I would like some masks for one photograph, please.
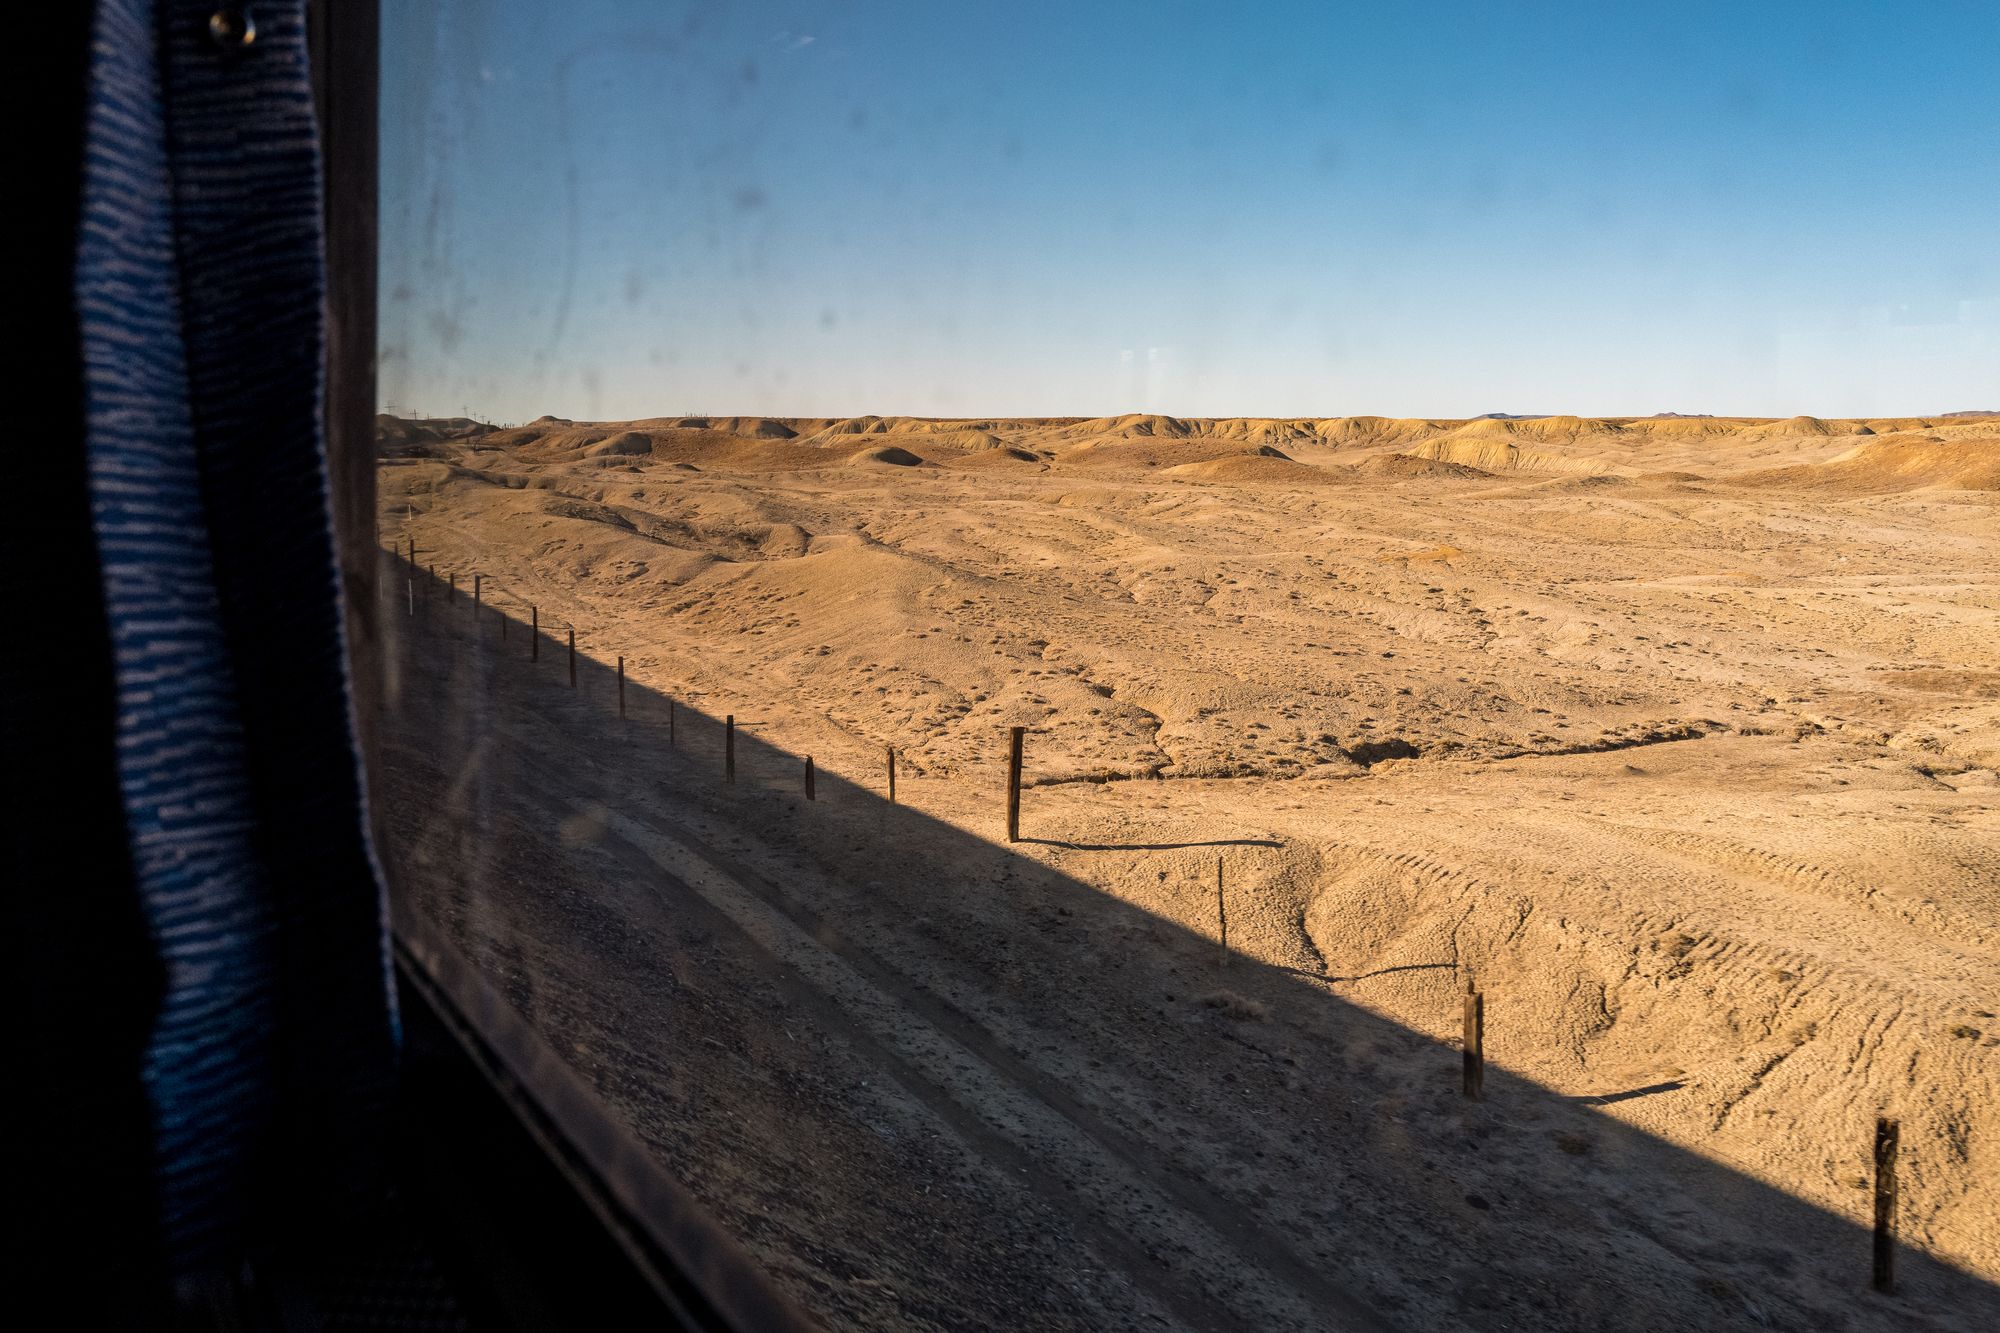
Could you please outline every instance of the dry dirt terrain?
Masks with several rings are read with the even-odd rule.
[[[1969,1328],[2000,1323],[2000,416],[1892,420],[1173,420],[662,419],[622,423],[381,421],[380,537],[397,550],[380,613],[391,636],[382,792],[405,905],[440,920],[600,1093],[831,1328]],[[1901,1292],[1867,1292],[1872,1132],[1878,1114],[1901,1120]],[[1457,1044],[1467,983],[1486,995],[1486,1100],[1459,1097]],[[1021,843],[1004,840],[1006,735],[1027,727]],[[722,784],[721,717],[738,725],[738,782]],[[571,689],[563,658],[573,628],[583,674]]]

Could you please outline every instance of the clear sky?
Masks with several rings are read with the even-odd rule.
[[[1492,411],[1864,415],[2000,408],[2000,2],[1389,0],[1300,2],[670,3],[665,0],[383,0],[382,400],[401,408],[502,418],[744,414],[1465,416]]]

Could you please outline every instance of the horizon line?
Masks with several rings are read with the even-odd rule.
[[[1369,419],[1430,422],[1495,420],[1543,421],[1569,417],[1581,421],[1697,420],[1774,421],[1805,419],[1825,421],[1859,421],[2000,416],[2000,408],[1944,411],[1822,415],[1801,411],[1786,415],[1718,412],[1702,413],[1661,412],[1643,413],[1514,413],[1490,412],[1467,416],[1368,412],[1315,414],[1216,414],[1137,410],[1111,413],[998,413],[941,415],[912,412],[807,413],[758,411],[668,412],[613,417],[570,417],[547,412],[513,423],[523,425],[542,420],[595,424],[673,419],[759,419],[779,421],[890,419],[933,421],[1078,421],[1156,418],[1183,421],[1316,421]],[[376,414],[403,420],[483,420],[477,413],[415,413],[386,404],[377,406]]]

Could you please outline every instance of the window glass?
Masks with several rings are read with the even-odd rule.
[[[1997,12],[1987,5],[565,4],[384,0],[378,529],[385,575],[381,805],[397,914],[444,934],[774,1277],[831,1328],[1973,1328],[2000,1309],[2000,775],[2000,357]]]

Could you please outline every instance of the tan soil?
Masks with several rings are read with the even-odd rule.
[[[1098,421],[726,420],[384,427],[381,538],[485,599],[478,631],[441,594],[412,622],[393,579],[388,795],[408,891],[522,995],[583,1071],[798,1293],[839,1327],[1969,1327],[1994,1320],[2000,1254],[2000,426],[1991,421],[1193,421],[1141,416]],[[1865,1294],[1868,1149],[1878,1113],[1901,1118],[1904,1296]],[[1488,1100],[1457,1098],[1455,1041],[1468,977],[1487,994]],[[1000,840],[1005,736],[1029,727],[1023,844]],[[743,781],[719,788],[715,717],[741,727]],[[563,687],[560,639],[573,624],[587,673],[576,696]],[[621,728],[603,668],[623,654],[632,692]],[[1224,872],[1231,962],[1217,962],[1216,860]],[[529,605],[550,638],[538,669],[524,663]],[[898,750],[900,807],[880,800],[885,746]],[[802,755],[819,769],[819,801],[798,799]],[[663,742],[671,697],[682,745]]]

